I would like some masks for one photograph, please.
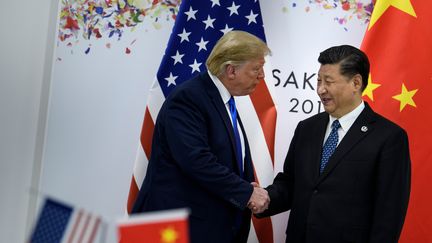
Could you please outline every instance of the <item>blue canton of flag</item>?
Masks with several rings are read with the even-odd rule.
[[[46,199],[45,203],[41,212],[31,239],[30,243],[48,243],[61,242],[67,226],[73,212],[73,208],[63,204],[54,201],[50,199]]]
[[[196,75],[200,72],[206,70],[205,63],[210,52],[219,38],[224,34],[232,30],[243,30],[255,35],[265,41],[264,31],[259,2],[256,0],[184,0],[181,4],[179,11],[169,42],[157,74],[157,79],[165,97],[179,84],[187,80]]]

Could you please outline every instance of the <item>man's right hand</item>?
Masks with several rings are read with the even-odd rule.
[[[254,214],[261,213],[267,209],[270,202],[270,199],[267,191],[259,186],[257,183],[253,182],[252,181],[252,186],[253,184],[254,188],[252,195],[248,203],[248,207]]]

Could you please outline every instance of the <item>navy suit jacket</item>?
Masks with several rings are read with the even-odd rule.
[[[408,140],[406,132],[400,127],[376,113],[365,103],[364,109],[339,144],[321,175],[319,168],[324,137],[329,118],[328,113],[321,113],[298,123],[284,165],[284,171],[277,175],[272,185],[267,188],[271,199],[270,208],[259,217],[273,215],[291,209],[287,229],[287,242],[334,243],[350,242],[373,243],[397,243],[406,213],[409,198],[410,186],[410,161]]]
[[[235,153],[235,142],[231,120],[219,92],[208,74],[204,72],[179,86],[168,96],[159,113],[156,122],[153,137],[151,154],[145,179],[131,213],[145,212],[187,207],[191,210],[190,221],[191,242],[201,243],[205,242],[226,243],[237,241],[245,243],[249,230],[251,213],[246,207],[252,193],[253,170],[247,138],[244,136],[245,145],[244,176],[240,178]],[[245,132],[240,120],[240,126],[245,136]],[[242,218],[240,227],[239,218]]]

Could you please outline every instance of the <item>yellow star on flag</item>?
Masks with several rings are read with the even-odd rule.
[[[416,107],[416,105],[413,99],[413,97],[416,93],[419,90],[417,89],[409,91],[408,91],[405,85],[403,83],[402,85],[402,89],[401,94],[391,97],[393,98],[399,101],[400,101],[400,111],[402,111],[405,107],[407,104],[412,106],[415,107]]]
[[[377,0],[373,10],[368,29],[369,31],[371,28],[390,6],[392,6],[414,17],[417,17],[413,7],[410,1],[411,0]]]
[[[178,238],[178,234],[176,230],[174,228],[170,227],[163,229],[161,233],[161,242],[164,243],[175,243]]]
[[[365,96],[365,95],[369,97],[373,102],[374,100],[373,95],[373,91],[380,86],[381,86],[381,84],[373,83],[372,81],[371,76],[369,73],[368,84],[369,85],[367,85],[365,90],[364,90],[362,95]]]

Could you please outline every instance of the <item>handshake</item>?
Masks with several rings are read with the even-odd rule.
[[[255,182],[250,183],[254,186],[252,195],[247,205],[250,210],[255,214],[261,213],[267,209],[268,209],[269,204],[270,202],[270,198],[267,191],[259,186],[256,182]]]

